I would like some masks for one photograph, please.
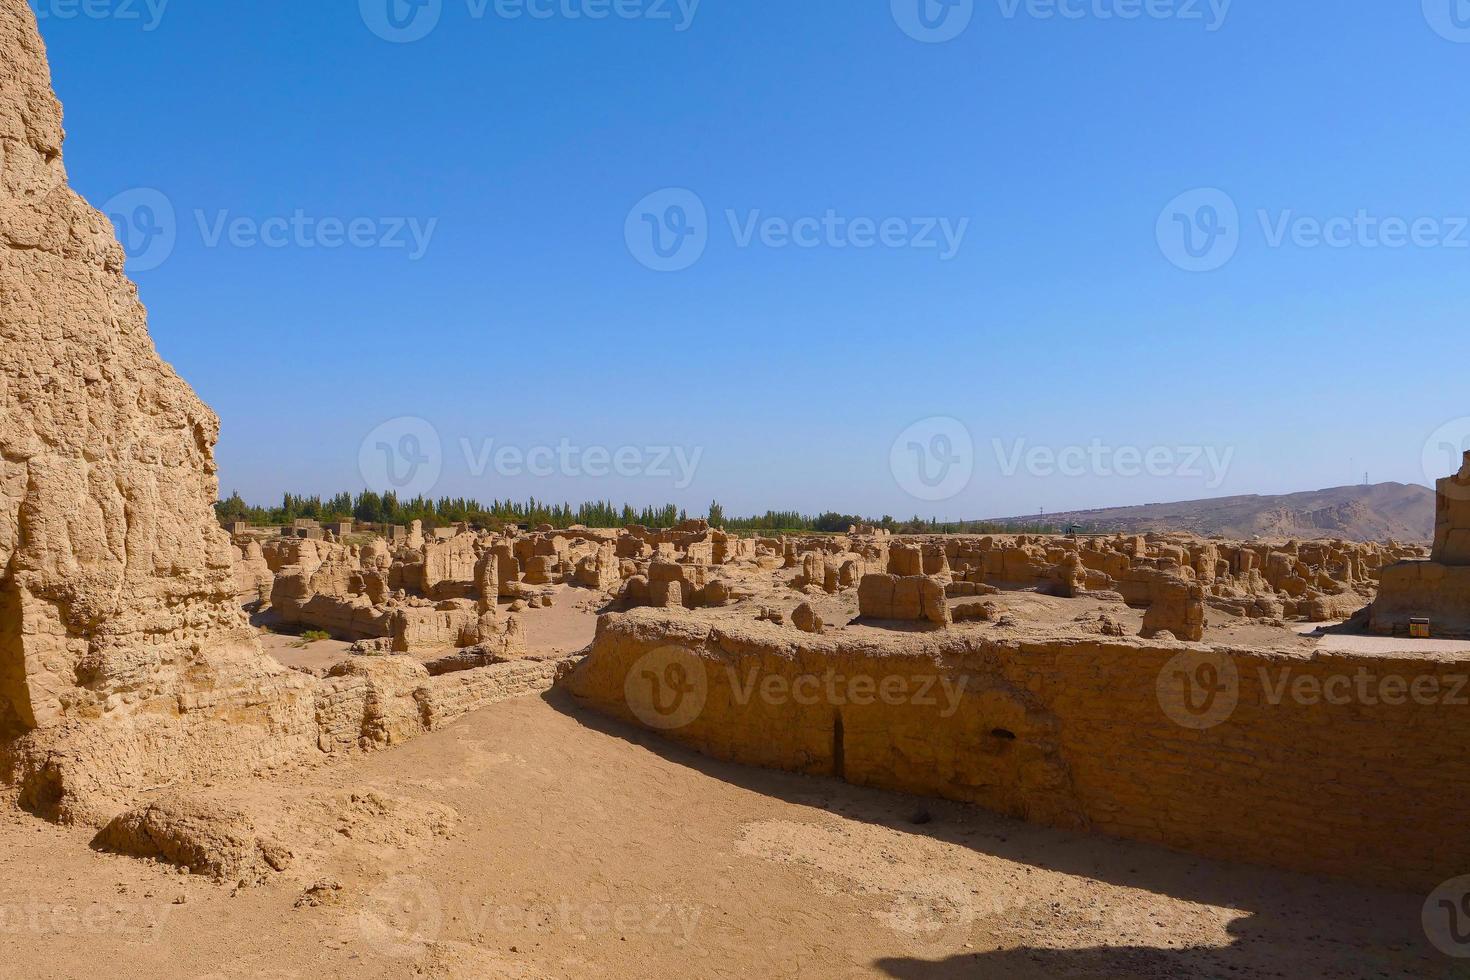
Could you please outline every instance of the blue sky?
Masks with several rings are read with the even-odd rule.
[[[1439,0],[1390,4],[1183,0],[891,0],[433,0],[421,10],[390,0],[228,4],[170,0],[35,0],[66,115],[72,185],[121,220],[157,346],[222,417],[221,484],[255,501],[381,483],[396,451],[433,466],[390,469],[430,494],[680,504],[700,512],[714,497],[736,512],[783,508],[959,518],[1340,485],[1363,479],[1425,482],[1470,435],[1464,366],[1470,359],[1470,118],[1470,14]],[[595,453],[632,449],[620,476]]]

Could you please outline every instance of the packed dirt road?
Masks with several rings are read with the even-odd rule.
[[[575,709],[554,694],[506,702],[389,752],[306,770],[291,781],[293,795],[376,794],[450,808],[450,819],[381,825],[339,817],[313,868],[238,891],[160,865],[91,851],[86,834],[12,813],[0,827],[0,874],[10,884],[0,904],[0,957],[13,977],[87,976],[104,960],[117,977],[638,977],[975,977],[1454,976],[1422,937],[1421,898],[1197,858],[1130,843],[1050,831],[965,807],[714,762]]]

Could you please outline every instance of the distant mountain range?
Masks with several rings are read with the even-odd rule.
[[[1253,538],[1342,539],[1352,541],[1383,541],[1391,538],[1408,543],[1432,541],[1435,515],[1435,493],[1422,486],[1393,483],[1351,486],[1276,496],[1247,495],[1201,500],[1046,514],[1046,523],[1083,526],[1087,531],[1113,533],[1180,532],[1249,540]],[[997,523],[1035,523],[1036,516],[998,519]]]

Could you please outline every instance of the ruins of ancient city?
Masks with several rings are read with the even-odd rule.
[[[344,514],[253,520],[222,505],[221,420],[159,353],[115,223],[72,188],[44,31],[59,22],[20,0],[0,0],[0,345],[0,958],[5,976],[34,977],[1453,977],[1470,970],[1470,450],[1429,487],[1398,487],[1403,512],[1358,496],[1251,506],[1257,530],[1212,520],[1204,503],[1177,519],[1098,512],[974,529],[857,518],[839,528],[755,528],[683,513],[665,526],[483,519],[371,521]],[[491,344],[481,352],[496,412],[533,411],[533,399],[507,395],[541,368]],[[693,396],[632,365],[612,368],[606,403]],[[374,383],[410,386],[426,364],[407,359]],[[1047,367],[1034,380],[1052,399],[1064,373]],[[369,383],[332,376],[329,357],[317,366],[329,388]],[[1186,384],[1176,396],[1218,412]],[[254,369],[229,352],[241,383]],[[265,364],[247,383],[271,387]]]

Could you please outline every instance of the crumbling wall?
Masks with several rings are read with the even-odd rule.
[[[1434,562],[1449,566],[1470,566],[1470,452],[1465,452],[1462,470],[1437,482],[1436,528],[1432,558]]]
[[[401,743],[449,723],[471,711],[506,699],[550,689],[559,662],[514,660],[432,678],[424,665],[408,657],[363,657],[340,664],[318,690],[315,711],[319,750],[328,753],[384,748]]]
[[[215,519],[217,418],[157,353],[147,333],[146,317],[109,220],[67,187],[62,158],[62,121],[33,12],[23,0],[0,0],[0,333],[0,775],[23,807],[52,818],[103,825],[144,788],[242,776],[319,749],[319,718],[332,717],[325,741],[335,745],[339,727],[358,727],[357,745],[389,744],[393,732],[412,732],[390,683],[357,679],[364,700],[357,702],[352,681],[324,684],[265,656],[240,607],[235,563],[244,557]],[[495,693],[495,682],[465,678],[429,686],[425,711],[435,711],[434,691],[454,692],[455,711]],[[318,542],[302,539],[292,560],[309,577],[321,564]],[[321,706],[337,696],[339,715]]]
[[[1381,573],[1380,590],[1367,614],[1371,631],[1387,635],[1409,633],[1412,619],[1428,619],[1433,637],[1470,638],[1470,452],[1466,452],[1460,472],[1437,481],[1436,535],[1431,560],[1402,562],[1384,568]]]
[[[1470,656],[1429,659],[1343,654],[1309,656],[1130,640],[996,641],[974,633],[939,632],[862,640],[719,626],[642,610],[602,618],[591,652],[564,681],[580,702],[726,760],[843,778],[855,783],[970,802],[1026,819],[1166,845],[1209,855],[1404,887],[1429,887],[1470,867],[1470,839],[1457,833],[1470,792],[1470,762],[1461,750],[1470,736]],[[1434,701],[1407,696],[1394,677],[1436,692]],[[1185,706],[1183,682],[1202,682]],[[1227,688],[1211,695],[1212,678]]]
[[[862,577],[858,589],[860,616],[882,620],[927,621],[939,627],[947,627],[951,621],[951,613],[947,602],[945,585],[938,578],[922,575],[870,574]]]

